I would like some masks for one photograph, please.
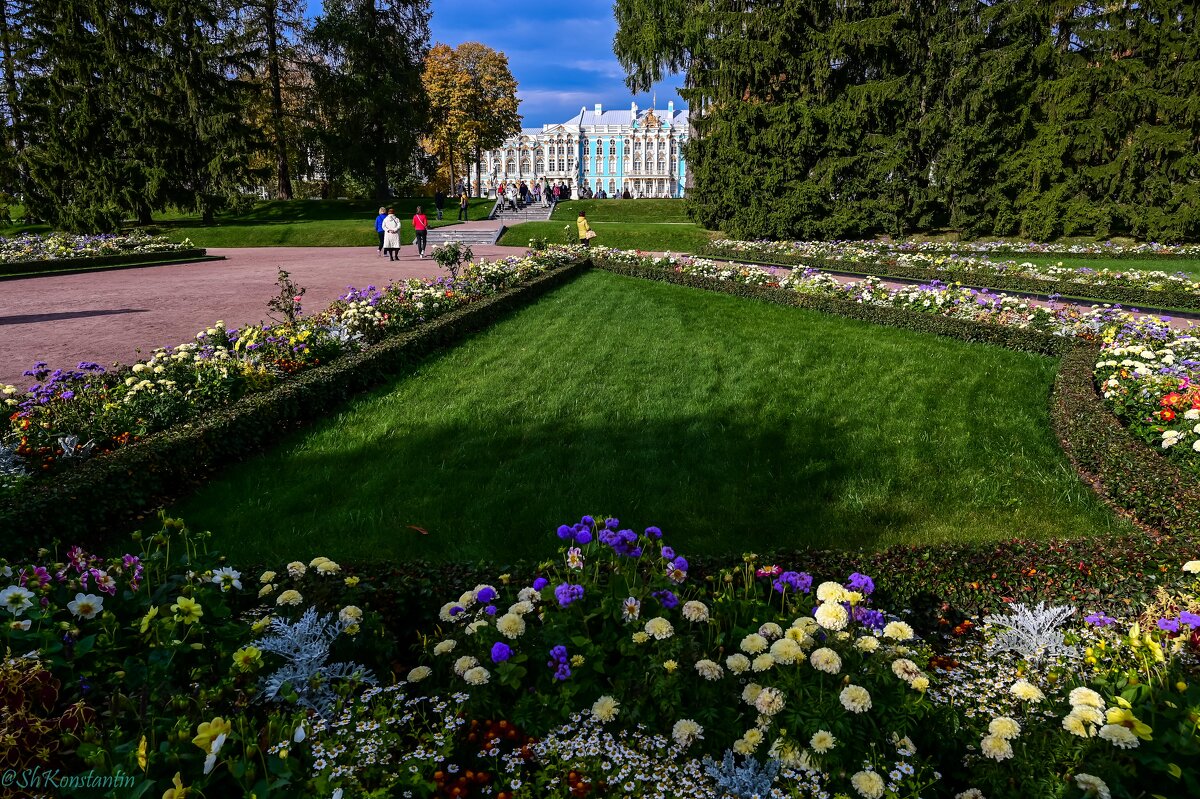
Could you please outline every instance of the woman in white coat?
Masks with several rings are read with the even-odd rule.
[[[390,261],[398,261],[401,244],[401,221],[395,214],[393,208],[387,208],[387,215],[382,223],[382,227],[384,235],[383,250],[388,254]]]
[[[541,207],[548,208],[550,204],[550,188],[544,176],[539,183],[540,189]]]

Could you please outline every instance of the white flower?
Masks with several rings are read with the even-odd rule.
[[[451,652],[456,647],[457,643],[455,639],[445,639],[434,646],[434,655],[441,655]]]
[[[426,666],[418,666],[409,671],[406,678],[408,682],[418,682],[427,678],[432,674],[432,670]]]
[[[226,739],[226,733],[220,733],[212,742],[204,763],[204,774],[209,774],[215,767],[217,756]]]
[[[815,752],[819,754],[825,754],[836,746],[837,740],[831,733],[825,730],[818,730],[810,740],[810,745]]]
[[[720,665],[713,661],[708,659],[703,659],[695,663],[695,668],[699,675],[706,680],[713,681],[720,679],[723,675],[723,671]]]
[[[1111,793],[1106,783],[1098,777],[1085,773],[1078,773],[1075,777],[1076,785],[1085,792],[1085,796],[1094,796],[1100,799],[1111,799]]]
[[[884,637],[899,641],[905,641],[914,638],[914,632],[911,626],[904,622],[900,621],[895,621],[887,624],[884,629],[883,634]]]
[[[622,606],[622,618],[624,622],[636,621],[640,616],[641,601],[632,596],[625,599]]]
[[[1038,688],[1024,679],[1019,679],[1010,686],[1010,692],[1019,699],[1035,703],[1043,701],[1045,697],[1044,693]]]
[[[507,613],[499,618],[496,622],[496,628],[501,634],[510,639],[516,639],[526,631],[526,625],[522,616],[512,613]]]
[[[458,604],[465,609],[472,607],[476,602],[475,590],[470,590],[463,593],[458,600]]]
[[[701,623],[709,620],[709,609],[701,602],[692,600],[684,603],[682,610],[682,614],[686,620],[696,623]]]
[[[257,597],[261,598],[265,597],[269,595],[275,590],[275,586],[272,584],[266,584],[261,587]]]
[[[1113,746],[1124,749],[1131,749],[1139,746],[1139,741],[1136,735],[1130,730],[1122,725],[1112,724],[1106,724],[1099,729],[1099,737],[1110,742]]]
[[[884,794],[885,783],[882,777],[874,771],[860,771],[853,775],[850,782],[857,792],[866,799],[878,799]]]
[[[522,600],[515,603],[509,607],[507,612],[511,614],[524,615],[530,613],[534,610],[534,606],[530,601]]]
[[[764,651],[768,648],[768,642],[763,636],[756,633],[751,633],[743,638],[740,644],[740,649],[749,654],[757,654]]]
[[[356,606],[352,605],[348,605],[341,609],[339,613],[339,620],[347,626],[358,623],[362,620],[363,614],[362,610]]]
[[[454,672],[461,677],[469,670],[479,665],[477,659],[471,656],[463,656],[457,659],[453,667]]]
[[[920,668],[912,661],[906,658],[899,658],[893,662],[891,667],[894,674],[899,678],[910,684],[916,679],[922,675]]]
[[[767,622],[759,627],[759,634],[770,641],[780,638],[783,634],[782,628],[777,624],[773,622]]]
[[[832,649],[826,647],[822,647],[815,650],[809,657],[810,663],[818,670],[830,674],[836,674],[840,672],[842,665],[841,657]]]
[[[592,715],[602,722],[608,722],[614,719],[618,715],[620,703],[609,695],[605,695],[598,698],[591,708]]]
[[[820,584],[817,589],[816,596],[819,601],[824,602],[842,602],[846,594],[846,590],[841,584],[831,581],[827,581]]]
[[[75,615],[84,619],[92,619],[103,610],[103,598],[97,595],[89,594],[77,593],[74,600],[67,604],[68,609]]]
[[[819,630],[819,626],[813,617],[805,616],[793,621],[791,627],[802,630],[806,634],[811,635]]]
[[[214,570],[211,579],[211,583],[220,585],[222,591],[227,593],[231,588],[240,590],[242,587],[240,580],[240,573],[231,567],[226,566]]]
[[[825,602],[817,608],[815,615],[816,622],[822,627],[828,630],[843,630],[849,622],[849,614],[843,606],[835,602]]]
[[[303,724],[297,726],[294,732],[293,741],[297,743],[303,742],[307,736],[307,734]]]
[[[31,628],[33,622],[29,619],[25,619],[23,620],[10,622],[10,629],[16,630],[27,631]]]
[[[841,692],[839,698],[841,703],[846,710],[856,713],[864,713],[872,707],[872,701],[869,693],[865,688],[852,684],[845,687]]]
[[[778,688],[768,687],[760,691],[754,702],[755,709],[764,715],[771,716],[776,714],[782,710],[785,704],[785,698],[783,693]]]
[[[307,570],[305,565],[301,562],[295,561],[288,564],[287,567],[288,574],[292,577],[297,579],[303,576]]]
[[[729,670],[736,675],[744,672],[750,668],[751,664],[749,660],[746,656],[739,653],[736,653],[727,657],[726,661],[726,665]]]
[[[1193,560],[1184,564],[1182,568],[1183,571],[1191,573],[1200,573],[1200,560]]]
[[[753,705],[762,689],[762,687],[756,683],[751,682],[744,687],[742,693],[742,699],[746,704]]]
[[[974,788],[970,788],[955,795],[954,799],[985,799],[984,794],[978,789]]]
[[[981,742],[981,750],[984,755],[994,760],[999,761],[1012,758],[1014,753],[1011,745],[1007,739],[995,734],[991,734],[984,737]]]
[[[703,727],[693,720],[689,719],[681,719],[674,724],[672,731],[672,737],[680,747],[685,748],[695,741],[703,738]]]
[[[757,672],[767,671],[775,666],[775,660],[769,653],[764,653],[755,657],[752,662],[752,671]]]
[[[804,657],[804,652],[799,643],[787,637],[783,637],[773,642],[770,649],[770,653],[774,660],[783,665],[790,665]]]
[[[465,671],[462,676],[467,683],[471,685],[480,685],[488,683],[491,675],[488,670],[481,666],[475,666]]]
[[[23,586],[13,585],[0,591],[0,604],[15,616],[21,616],[25,610],[32,606],[34,594]]]
[[[468,624],[465,628],[465,632],[469,635],[475,635],[479,629],[489,626],[489,622],[482,619],[480,619]]]
[[[993,718],[988,727],[989,734],[995,736],[1008,740],[1015,738],[1020,734],[1021,730],[1020,724],[1010,717],[1004,716]]]
[[[1072,707],[1078,707],[1082,706],[1095,708],[1103,710],[1106,706],[1105,702],[1101,696],[1093,690],[1085,687],[1077,687],[1070,692],[1069,697],[1069,701]]]
[[[657,640],[664,640],[670,638],[673,634],[673,628],[669,621],[662,617],[657,617],[648,620],[645,626],[645,632]]]
[[[566,558],[568,568],[575,570],[581,570],[585,563],[585,559],[579,547],[573,547],[568,550]]]
[[[854,644],[857,649],[863,652],[873,652],[879,649],[880,644],[877,638],[870,636],[863,636],[856,639]]]

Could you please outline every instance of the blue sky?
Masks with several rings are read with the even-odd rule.
[[[607,108],[627,108],[634,99],[642,109],[650,105],[653,92],[634,97],[625,86],[623,72],[611,49],[616,27],[610,0],[432,0],[432,40],[454,46],[466,41],[478,41],[506,54],[517,82],[524,128],[565,121],[585,106],[591,108],[597,101]],[[683,78],[670,78],[655,87],[660,109],[670,100],[674,100],[677,109],[685,107],[677,93]]]

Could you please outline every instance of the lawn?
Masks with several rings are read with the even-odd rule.
[[[685,212],[685,201],[676,199],[654,199],[620,200],[605,199],[607,200],[583,200],[565,201],[556,205],[552,218],[555,221],[574,221],[582,208],[590,221],[600,222],[679,223],[692,223]]]
[[[590,227],[597,232],[596,244],[624,249],[633,249],[656,252],[695,252],[715,238],[720,238],[722,234],[706,230],[693,223],[592,222],[589,215]],[[550,221],[521,223],[507,229],[499,242],[501,246],[528,247],[531,239],[541,237],[553,243],[562,243],[566,241],[564,228],[569,228],[571,234],[577,242],[576,224],[573,217],[569,222]]]
[[[1105,510],[1071,470],[1048,427],[1047,397],[1057,364],[1052,359],[870,325],[791,308],[596,272],[577,280],[250,461],[232,467],[171,510],[195,528],[213,530],[215,548],[240,560],[306,560],[313,556],[372,561],[418,558],[509,561],[551,555],[554,527],[583,513],[618,514],[632,525],[660,524],[681,551],[730,554],[786,546],[883,547],[891,544],[1095,534],[1129,529]]]

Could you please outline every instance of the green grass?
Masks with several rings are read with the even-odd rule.
[[[1129,529],[1105,510],[1069,467],[1049,429],[1047,397],[1057,364],[1052,359],[870,325],[795,309],[592,271],[267,452],[230,469],[171,510],[195,529],[211,529],[218,549],[244,560],[306,560],[315,555],[356,560],[435,559],[508,561],[553,553],[554,527],[583,513],[616,514],[633,525],[660,524],[681,552],[728,553],[792,546],[879,547],[895,544],[1092,534]]]
[[[597,234],[594,244],[623,249],[633,249],[658,252],[696,252],[713,239],[720,238],[722,234],[706,230],[693,223],[655,223],[593,222],[589,219],[589,224]],[[503,246],[528,247],[531,239],[539,237],[545,238],[551,243],[565,243],[564,228],[568,226],[577,239],[576,223],[573,218],[570,222],[551,221],[522,223],[508,228],[498,243]]]
[[[557,204],[551,220],[574,221],[582,208],[589,220],[595,222],[681,223],[692,223],[685,212],[685,201],[676,199],[656,199],[616,200],[583,200],[565,201]]]

